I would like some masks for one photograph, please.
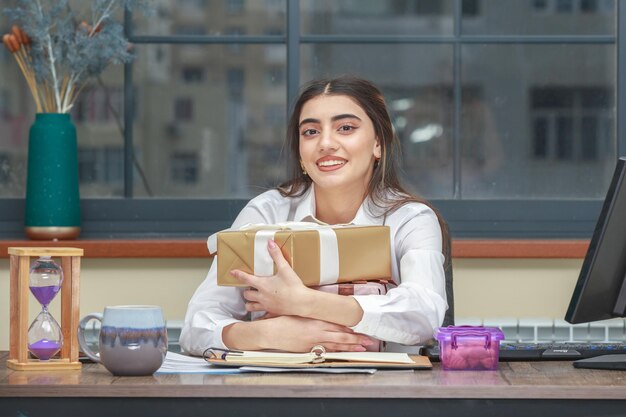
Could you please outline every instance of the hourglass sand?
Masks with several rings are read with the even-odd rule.
[[[81,369],[81,364],[78,360],[77,330],[79,319],[79,285],[80,259],[84,250],[76,248],[12,248],[8,250],[10,257],[10,349],[7,367],[16,370],[36,370]],[[42,310],[28,328],[28,319],[29,292],[41,303]],[[61,326],[48,311],[48,306],[56,296],[61,291]],[[51,257],[61,257],[60,267]],[[31,265],[30,257],[39,257]],[[52,358],[59,352],[59,358]],[[29,359],[29,351],[34,358]]]
[[[29,280],[29,288],[31,292],[40,304],[42,309],[28,329],[28,351],[40,360],[48,360],[61,350],[63,343],[63,336],[59,325],[49,311],[48,306],[60,290],[63,279],[63,272],[60,266],[49,256],[42,256],[33,263],[30,269]]]

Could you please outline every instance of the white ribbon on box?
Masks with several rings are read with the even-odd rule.
[[[256,230],[254,246],[254,275],[259,276],[272,276],[274,269],[274,263],[267,249],[268,240],[273,240],[276,233],[280,231],[290,230],[292,231],[313,230],[318,232],[320,245],[320,281],[319,285],[335,284],[339,277],[339,259],[337,237],[335,232],[331,226],[308,222],[282,222],[275,224],[247,224],[237,229],[228,229],[241,231]],[[210,253],[215,253],[217,249],[217,237],[215,233],[208,238],[208,247]]]

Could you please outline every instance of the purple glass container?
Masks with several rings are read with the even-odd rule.
[[[438,340],[440,349],[440,358],[444,370],[497,370],[498,366],[500,341],[504,338],[504,334],[500,329],[493,327],[471,326],[447,326],[449,327],[438,328],[434,336]]]

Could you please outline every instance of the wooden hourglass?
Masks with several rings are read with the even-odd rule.
[[[79,287],[80,261],[84,249],[57,247],[43,248],[11,247],[7,249],[10,256],[10,349],[6,367],[16,370],[57,370],[80,369],[82,364],[78,361],[78,348],[77,331],[79,320]],[[61,300],[61,324],[60,327],[47,310],[47,305],[54,297],[60,286]],[[33,294],[42,305],[42,311],[29,327],[29,293]],[[61,262],[60,268],[51,258],[60,256]],[[60,346],[60,354],[58,359],[49,359],[57,351]],[[35,355],[38,359],[29,359],[29,351]],[[44,333],[57,337],[43,338]],[[39,258],[31,265],[31,257]]]

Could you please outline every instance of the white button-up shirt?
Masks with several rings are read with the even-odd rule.
[[[392,277],[399,287],[390,289],[386,295],[353,296],[363,309],[363,318],[352,329],[357,332],[382,340],[407,345],[415,345],[432,337],[434,329],[442,324],[447,307],[445,287],[444,258],[442,251],[442,233],[435,213],[424,204],[412,202],[406,204],[384,217],[380,208],[374,207],[367,198],[351,223],[357,225],[389,225],[391,235]],[[209,347],[226,348],[222,339],[222,328],[233,323],[262,316],[263,312],[254,312],[249,317],[245,307],[245,300],[242,294],[243,288],[218,286],[216,276],[216,262],[213,262],[206,277],[190,300],[180,338],[181,348],[191,354],[200,355]],[[315,200],[314,185],[301,197],[284,197],[276,190],[268,191],[252,199],[236,218],[232,227],[237,228],[250,223],[270,224],[287,221],[309,221],[315,219]],[[389,344],[386,350],[402,350]]]

